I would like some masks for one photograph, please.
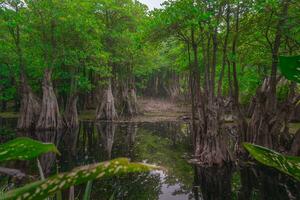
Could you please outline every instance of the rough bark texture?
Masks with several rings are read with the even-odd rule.
[[[207,105],[203,105],[205,110],[199,117],[198,127],[197,131],[196,140],[196,147],[195,156],[197,160],[197,163],[203,166],[211,166],[216,165],[221,166],[231,161],[233,156],[230,154],[229,147],[228,134],[226,134],[225,128],[222,121],[223,115],[223,107],[221,102],[216,102]]]
[[[122,115],[129,117],[132,117],[137,115],[138,113],[138,109],[137,98],[136,93],[134,88],[130,89],[124,89],[122,92],[122,101],[121,110]]]
[[[293,141],[290,152],[291,155],[296,156],[300,156],[300,129],[299,129],[296,134]]]
[[[285,25],[286,17],[288,12],[289,0],[284,0],[286,1],[282,1],[281,10],[278,16],[277,28],[276,29],[275,38],[272,43],[268,37],[268,31],[266,37],[270,46],[272,57],[271,73],[269,77],[265,79],[261,87],[257,89],[256,95],[253,99],[252,105],[253,111],[250,121],[247,126],[247,134],[243,136],[243,140],[258,144],[267,147],[274,149],[278,149],[281,134],[287,131],[286,125],[290,118],[290,113],[292,112],[293,104],[291,101],[287,100],[284,106],[280,107],[277,102],[276,89],[278,81],[277,72],[278,59],[279,55],[279,50],[281,43],[282,34],[282,30]],[[242,128],[239,132],[245,132]]]
[[[68,128],[74,128],[79,127],[79,121],[78,117],[77,104],[78,98],[77,94],[73,94],[68,100],[68,101],[64,115],[65,126]]]
[[[51,74],[52,74],[50,69],[46,69],[44,73],[43,87],[43,97],[41,111],[38,122],[36,128],[39,130],[52,130],[59,129],[63,127],[63,123],[62,119],[60,115],[59,108],[56,96],[54,92],[52,83],[51,78]]]
[[[269,84],[270,78],[266,78],[262,86],[257,90],[256,95],[252,103],[254,106],[254,110],[251,118],[248,124],[247,133],[242,140],[254,143],[277,150],[281,147],[280,140],[284,135],[288,134],[288,125],[289,123],[298,99],[291,95],[280,105],[277,105],[276,109],[272,110],[269,110],[269,103],[270,83]]]
[[[118,118],[118,116],[115,107],[114,97],[112,93],[112,90],[111,83],[109,80],[109,84],[107,88],[104,92],[101,104],[98,107],[96,113],[96,120],[102,120],[113,121]]]
[[[195,158],[197,163],[203,166],[212,166],[216,165],[220,166],[231,161],[231,156],[228,149],[227,137],[225,133],[222,118],[224,118],[224,103],[221,99],[216,97],[215,90],[215,78],[217,59],[218,39],[217,35],[218,35],[217,27],[215,27],[210,31],[214,31],[212,36],[207,32],[206,34],[207,44],[202,37],[202,48],[207,50],[202,52],[203,54],[203,65],[205,66],[203,92],[200,86],[201,81],[198,58],[198,49],[193,29],[191,32],[191,36],[194,61],[191,72],[192,83],[191,86],[191,92],[196,94],[192,96],[194,106],[192,106],[192,110],[196,110],[198,119],[196,122],[194,115],[193,118],[193,128],[195,145]],[[222,9],[221,3],[219,6],[218,12],[216,13],[217,23],[219,23]],[[201,30],[203,35],[205,35],[205,31]],[[211,49],[211,43],[213,44]]]
[[[41,108],[40,104],[40,100],[36,97],[32,91],[31,87],[28,84],[24,75],[22,75],[21,80],[22,85],[21,88],[21,96],[20,117],[19,115],[17,127],[20,130],[25,130],[34,129],[34,128],[39,117]]]

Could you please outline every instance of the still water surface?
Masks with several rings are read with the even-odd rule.
[[[82,121],[78,130],[57,133],[53,132],[33,133],[15,132],[16,119],[0,119],[0,137],[1,143],[16,137],[26,136],[46,142],[51,142],[56,144],[63,156],[56,156],[52,154],[46,154],[40,158],[42,167],[47,176],[53,175],[58,171],[62,172],[70,170],[76,167],[120,157],[127,157],[134,161],[145,162],[162,166],[168,171],[156,171],[149,173],[137,174],[116,178],[94,181],[91,199],[96,200],[108,200],[113,195],[114,199],[123,200],[200,200],[261,199],[296,199],[300,199],[300,188],[299,184],[287,177],[272,170],[261,167],[237,167],[232,165],[221,168],[213,168],[205,169],[188,164],[189,155],[191,155],[189,131],[189,125],[181,122],[137,123],[97,123],[86,121]],[[35,162],[16,162],[9,165],[37,177],[38,173]],[[80,200],[86,186],[77,186],[72,190],[63,192],[64,199],[68,199],[70,193]],[[0,175],[0,187],[12,181]]]

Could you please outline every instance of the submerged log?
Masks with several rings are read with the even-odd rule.
[[[102,120],[113,121],[118,118],[118,116],[115,107],[114,97],[112,93],[111,81],[110,83],[110,80],[107,88],[104,92],[101,104],[98,107],[96,113],[96,120]]]
[[[56,96],[54,92],[51,77],[52,72],[51,69],[46,69],[44,73],[43,88],[43,97],[41,111],[38,122],[36,128],[36,129],[41,130],[52,130],[61,129],[63,126],[63,121],[59,111],[59,108]]]
[[[41,107],[40,103],[40,99],[37,97],[35,95],[32,91],[31,87],[28,84],[25,76],[23,74],[21,77],[21,85],[22,83],[21,90],[21,94],[22,100],[21,98],[20,114],[18,119],[17,128],[20,130],[25,130],[34,129],[35,126],[40,114]]]
[[[18,179],[22,179],[26,177],[26,174],[17,169],[13,169],[9,168],[0,167],[0,174],[2,174],[17,178]]]

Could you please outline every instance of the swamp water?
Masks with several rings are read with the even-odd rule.
[[[76,167],[120,157],[127,157],[134,161],[156,164],[164,167],[167,171],[156,171],[148,173],[127,175],[123,177],[94,181],[91,197],[94,200],[108,200],[112,196],[118,200],[202,200],[259,199],[277,200],[286,199],[300,199],[300,185],[284,175],[280,174],[273,170],[258,166],[240,168],[233,166],[226,166],[222,168],[214,168],[204,169],[187,163],[192,152],[190,148],[189,125],[182,122],[136,123],[97,123],[86,121],[82,121],[78,130],[70,131],[63,133],[48,132],[40,133],[23,133],[15,131],[16,119],[6,119],[0,118],[0,139],[1,143],[16,137],[29,137],[46,142],[51,142],[56,144],[62,155],[58,156],[48,154],[41,156],[40,161],[45,174],[49,176],[61,172],[68,171]],[[35,161],[25,162],[16,161],[7,165],[21,170],[26,173],[38,178],[38,170]],[[77,199],[81,199],[85,189],[85,184],[63,192],[63,199],[68,199],[70,194]],[[14,181],[5,176],[0,176],[0,189],[12,185]],[[21,185],[25,183],[14,183]]]

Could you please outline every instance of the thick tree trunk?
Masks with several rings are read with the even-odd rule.
[[[34,129],[40,114],[41,109],[40,100],[36,97],[32,91],[31,87],[28,84],[26,78],[24,74],[21,74],[21,98],[20,114],[18,120],[17,128],[20,130],[25,130]]]
[[[113,121],[118,118],[118,116],[115,107],[114,97],[112,93],[112,91],[111,82],[109,81],[107,89],[104,92],[101,104],[98,107],[96,113],[96,120],[102,120]]]
[[[79,127],[79,123],[77,107],[78,95],[76,94],[74,94],[69,97],[68,102],[66,106],[66,109],[64,114],[64,118],[65,124],[67,128],[75,128]]]
[[[130,117],[132,117],[138,114],[137,101],[136,93],[134,88],[130,89],[124,88],[122,92],[122,106],[121,104],[122,110],[122,115]]]
[[[269,79],[265,79],[265,80],[262,86],[257,90],[255,98],[254,99],[252,99],[256,101],[252,103],[256,105],[254,107],[254,111],[250,120],[248,124],[247,134],[244,136],[243,141],[246,141],[258,144],[267,147],[271,148],[273,147],[273,143],[271,135],[269,132],[269,125],[270,117],[267,112],[266,108],[267,98],[267,92],[269,83]]]
[[[275,111],[269,112],[268,108],[269,104],[268,100],[270,97],[268,96],[270,88],[270,83],[269,85],[270,78],[264,80],[264,84],[258,89],[255,97],[253,101],[254,107],[254,111],[250,121],[248,125],[247,133],[245,136],[244,141],[248,141],[254,143],[274,149],[277,149],[283,145],[280,144],[280,140],[284,135],[288,134],[288,125],[291,118],[292,112],[296,106],[298,98],[294,98],[292,94],[290,94],[286,101],[280,106],[277,106]]]
[[[38,122],[36,128],[39,130],[54,130],[59,129],[63,127],[63,121],[60,115],[59,108],[56,96],[54,92],[51,77],[52,72],[51,69],[46,69],[44,73],[43,88],[43,97],[41,111]]]
[[[291,102],[287,102],[286,107],[278,109],[276,91],[277,81],[277,69],[279,53],[279,49],[281,44],[282,32],[282,28],[284,27],[288,10],[289,0],[284,0],[286,1],[282,1],[282,9],[279,18],[276,31],[275,38],[273,45],[270,41],[267,34],[266,38],[270,44],[272,55],[272,66],[270,77],[265,79],[261,87],[257,89],[256,95],[253,99],[252,105],[254,109],[250,122],[248,123],[247,132],[244,136],[243,140],[258,144],[267,147],[274,149],[279,148],[279,142],[280,136],[282,132],[282,128],[286,129],[285,128],[285,122],[289,114],[292,104]],[[243,129],[239,131],[244,132]]]
[[[300,156],[300,128],[295,135],[293,141],[290,151],[290,154],[294,156]]]
[[[204,166],[211,166],[216,165],[221,166],[232,161],[232,156],[229,150],[229,146],[228,135],[225,131],[225,128],[222,121],[223,113],[223,106],[222,102],[216,102],[205,105],[206,115],[199,116],[200,118],[200,124],[202,124],[202,127],[198,128],[196,148],[195,157],[197,161],[196,162]]]
[[[213,30],[212,43],[213,41],[212,53],[211,57],[210,44],[211,38],[210,34],[207,34],[207,46],[208,48],[204,57],[205,68],[205,72],[204,77],[205,77],[204,92],[201,92],[200,86],[200,78],[196,79],[196,82],[199,89],[195,99],[197,103],[198,118],[199,120],[194,124],[198,127],[193,131],[196,131],[196,137],[195,154],[196,162],[202,165],[209,166],[217,165],[220,166],[232,160],[229,150],[229,146],[227,142],[227,137],[224,130],[223,120],[224,116],[224,103],[221,98],[216,98],[215,91],[215,76],[217,60],[217,54],[218,42],[217,37],[218,33],[217,30],[217,26]],[[217,22],[219,22],[220,17],[222,9],[222,4],[220,4],[217,15]],[[197,49],[193,48],[194,50],[194,58],[196,64],[198,58]],[[200,73],[198,64],[195,65],[195,69],[194,73],[198,74]],[[194,40],[192,34],[192,42]],[[203,47],[205,46],[203,40]]]

